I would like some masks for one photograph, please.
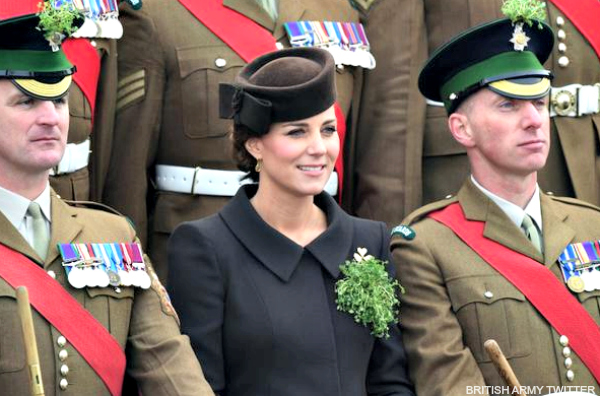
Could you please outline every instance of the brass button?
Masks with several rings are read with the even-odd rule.
[[[452,101],[457,99],[458,97],[456,93],[452,93],[449,95],[449,99],[452,100]]]
[[[567,358],[566,358],[564,362],[565,368],[570,369],[572,366],[573,362],[571,358],[569,357]]]
[[[562,353],[565,358],[568,357],[570,357],[571,353],[571,349],[567,346],[565,348],[564,346]]]
[[[60,370],[62,376],[67,376],[68,372],[69,374],[69,369],[67,365],[66,364],[62,364],[64,365],[61,365]]]
[[[565,335],[561,335],[559,338],[559,342],[563,347],[568,345],[569,344],[569,340],[567,336]]]
[[[49,270],[48,272],[47,270],[47,273],[51,278],[56,279],[56,274],[53,270]]]
[[[565,53],[567,51],[567,47],[565,43],[561,42],[560,42],[557,47],[559,52],[561,53]]]
[[[569,65],[570,61],[568,57],[566,56],[562,56],[558,59],[558,63],[560,67],[566,67]]]
[[[493,292],[492,292],[488,290],[484,292],[484,297],[488,299],[492,299],[494,296]]]
[[[62,390],[66,390],[68,386],[68,382],[67,379],[63,378],[62,378],[59,383],[59,385]]]
[[[569,382],[572,382],[574,380],[575,376],[574,372],[571,370],[567,370],[566,375],[566,377]]]
[[[215,60],[215,64],[218,68],[222,68],[226,66],[227,65],[227,61],[223,58],[218,58],[216,59]]]
[[[566,33],[563,29],[559,29],[557,33],[557,36],[559,40],[564,40],[566,37]]]
[[[60,347],[64,347],[66,344],[66,338],[63,336],[59,336],[57,339],[57,345]]]
[[[95,40],[91,40],[90,43],[92,46],[92,47],[96,48],[97,46],[97,42]]]
[[[453,197],[453,195],[451,194],[449,194],[445,196],[445,199],[449,199]]]
[[[67,350],[63,349],[61,351],[60,349],[58,356],[60,361],[64,361],[68,358],[68,354]]]
[[[556,18],[556,22],[557,26],[561,27],[564,26],[565,22],[564,18],[561,16],[559,16]]]

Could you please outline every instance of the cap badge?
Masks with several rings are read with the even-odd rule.
[[[528,37],[523,29],[523,22],[519,22],[515,24],[512,37],[510,40],[514,45],[514,51],[523,51],[527,47],[530,37]]]

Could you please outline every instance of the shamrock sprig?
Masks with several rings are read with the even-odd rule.
[[[74,21],[79,18],[84,18],[81,14],[71,3],[67,2],[58,1],[54,4],[49,0],[38,3],[38,13],[39,20],[38,29],[44,32],[44,36],[50,43],[53,49],[57,48],[65,37],[69,37],[76,31],[78,27],[74,25]]]
[[[540,23],[546,19],[546,3],[539,0],[505,0],[502,6],[501,10],[506,17],[510,19],[514,23],[525,23],[532,27],[534,23],[538,23],[538,28],[542,29],[543,25]]]
[[[398,313],[399,301],[397,297],[397,289],[404,293],[404,290],[397,280],[391,278],[386,270],[386,262],[377,259],[367,254],[367,248],[358,248],[352,261],[347,261],[339,267],[344,277],[336,282],[337,309],[353,316],[354,320],[358,323],[371,328],[371,334],[377,337],[389,338],[389,327],[398,323]]]

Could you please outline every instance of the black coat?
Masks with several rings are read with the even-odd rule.
[[[384,224],[352,217],[342,211],[331,197],[324,193],[316,197],[315,201],[327,215],[328,229],[304,249],[266,224],[255,211],[248,200],[255,192],[254,186],[245,186],[218,214],[196,221],[184,223],[173,233],[169,245],[169,285],[172,301],[181,318],[182,331],[190,336],[193,347],[202,365],[205,375],[215,392],[230,396],[252,395],[297,396],[336,395],[342,396],[365,395],[413,395],[405,367],[406,359],[398,328],[393,328],[389,340],[376,339],[367,328],[354,322],[351,316],[336,309],[334,284],[340,276],[339,266],[351,257],[358,247],[365,247],[371,255],[388,261],[388,234]]]

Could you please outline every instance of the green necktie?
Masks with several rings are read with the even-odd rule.
[[[32,202],[29,206],[27,212],[32,218],[33,236],[34,237],[33,246],[34,249],[43,260],[45,260],[47,253],[49,242],[49,234],[44,217],[42,213],[40,205],[36,202]]]
[[[521,227],[525,232],[525,234],[539,252],[543,254],[543,250],[542,241],[541,235],[537,227],[531,217],[527,214],[525,214]]]

